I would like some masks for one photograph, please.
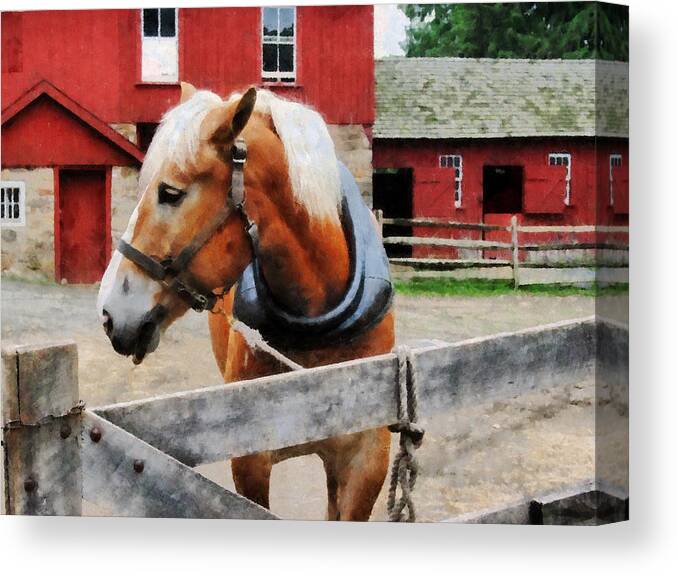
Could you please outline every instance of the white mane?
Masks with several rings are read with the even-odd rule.
[[[255,111],[270,116],[284,147],[287,160],[289,176],[295,200],[305,208],[311,217],[338,221],[341,202],[341,190],[335,148],[323,118],[314,110],[298,103],[282,99],[268,91],[258,89]],[[149,148],[140,175],[140,190],[144,191],[165,160],[169,160],[183,170],[189,168],[197,154],[200,143],[200,128],[203,120],[211,110],[236,100],[242,95],[233,93],[224,103],[214,92],[198,91],[190,99],[170,110],[165,114]]]

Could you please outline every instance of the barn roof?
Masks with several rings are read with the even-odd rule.
[[[47,99],[66,111],[84,127],[78,135],[83,139],[88,131],[97,134],[101,141],[114,150],[125,154],[141,164],[144,159],[144,153],[136,146],[117,132],[103,121],[83,107],[77,102],[46,80],[42,80],[1,111],[1,122],[4,134],[8,131],[10,123],[14,123],[16,119],[27,113],[36,102]],[[32,152],[37,152],[40,146],[34,141],[25,142]],[[6,148],[3,157],[3,167],[8,154]],[[49,149],[54,143],[48,141],[44,146]],[[45,129],[51,127],[46,125]]]
[[[373,133],[375,138],[479,138],[557,136],[595,136],[628,137],[628,63],[593,60],[541,60],[389,57],[375,63],[377,113]]]

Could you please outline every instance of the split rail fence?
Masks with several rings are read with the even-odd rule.
[[[46,346],[18,346],[2,349],[2,388],[3,492],[5,513],[39,515],[82,515],[84,500],[115,516],[275,519],[275,514],[203,477],[194,466],[397,423],[397,355],[389,354],[261,378],[100,407],[86,407],[79,401],[77,348],[73,342]],[[420,421],[463,404],[474,403],[505,392],[513,395],[565,380],[624,369],[628,334],[624,327],[587,318],[450,344],[432,343],[413,349],[413,366],[417,371]]]
[[[434,218],[384,218],[382,210],[375,210],[375,216],[380,227],[385,245],[418,247],[451,248],[470,250],[506,250],[510,255],[510,259],[490,258],[476,258],[448,259],[428,257],[397,257],[389,258],[390,263],[420,269],[449,270],[475,268],[511,268],[515,287],[519,287],[521,283],[520,268],[529,268],[628,267],[628,261],[598,261],[600,252],[628,252],[628,226],[595,226],[591,225],[573,226],[529,226],[519,225],[516,216],[512,217],[510,226],[476,223],[466,223]],[[460,230],[484,232],[510,232],[510,242],[479,239],[462,239],[416,236],[383,236],[383,225],[390,225],[415,228],[434,228],[444,230]],[[549,252],[567,250],[596,250],[595,261],[565,261],[561,259],[554,261],[521,261],[520,252]],[[627,236],[627,241],[623,243],[613,241],[577,242],[579,241],[522,242],[522,236],[527,235],[531,237],[547,234],[593,234],[599,235],[614,234]]]

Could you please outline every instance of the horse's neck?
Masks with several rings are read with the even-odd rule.
[[[272,204],[263,210],[258,223],[260,238],[258,255],[262,272],[272,294],[278,303],[292,312],[309,316],[319,315],[340,301],[347,287],[349,272],[349,254],[347,242],[341,225],[337,222],[312,220],[290,200],[279,205]]]

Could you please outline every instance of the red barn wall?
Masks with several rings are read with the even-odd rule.
[[[42,79],[47,79],[105,122],[157,122],[166,108],[178,102],[179,84],[144,84],[140,82],[140,10],[85,10],[67,11],[8,12],[2,14],[2,109]],[[372,124],[374,120],[373,6],[341,6],[337,7],[297,7],[297,29],[298,71],[296,85],[272,89],[316,107],[330,124]],[[206,8],[202,9],[179,9],[179,56],[180,78],[224,95],[248,85],[261,85],[261,10],[257,8]]]
[[[523,165],[523,212],[518,214],[519,222],[525,225],[628,225],[628,139],[558,138],[515,138],[490,140],[375,140],[373,144],[373,164],[375,168],[413,168],[413,216],[446,218],[457,221],[478,223],[483,222],[483,165]],[[454,171],[449,168],[439,168],[439,155],[460,154],[463,158],[463,200],[460,209],[454,206]],[[548,165],[548,154],[555,152],[569,152],[572,158],[571,199],[569,206],[564,205],[564,168]],[[609,156],[612,152],[622,154],[622,166],[614,176],[618,179],[614,207],[609,205]],[[458,231],[446,234],[441,229],[421,228],[414,231],[414,235],[481,239],[481,233],[474,231]],[[450,250],[425,248],[427,255],[449,255]],[[586,235],[579,234],[575,237],[561,239],[588,241]],[[533,237],[544,241],[555,238],[544,235]]]

